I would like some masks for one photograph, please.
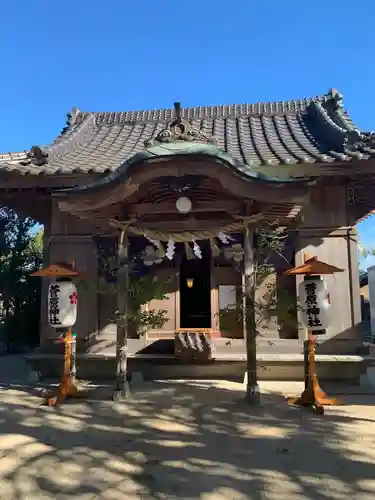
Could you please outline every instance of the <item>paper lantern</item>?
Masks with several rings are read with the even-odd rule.
[[[55,281],[49,285],[48,296],[48,314],[49,324],[54,328],[69,328],[75,324],[77,316],[77,301],[78,299],[77,290],[74,284],[69,281]]]
[[[179,197],[176,202],[176,207],[179,212],[183,214],[186,214],[190,212],[192,208],[192,203],[190,199],[188,197],[182,196],[183,197]]]
[[[330,320],[330,294],[329,296],[327,285],[325,280],[319,276],[308,276],[299,284],[299,296],[302,315],[302,320],[304,324],[309,330],[314,331],[324,330],[328,327]]]

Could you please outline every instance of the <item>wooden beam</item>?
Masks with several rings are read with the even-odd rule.
[[[15,210],[24,217],[32,217],[41,223],[46,224],[50,218],[51,214],[51,201],[48,196],[44,196],[36,192],[29,191],[25,193],[20,192],[17,194],[9,194],[9,193],[0,191],[0,203]]]
[[[141,229],[146,229],[167,232],[190,231],[201,231],[210,230],[214,228],[225,226],[232,223],[237,221],[225,219],[216,219],[200,221],[195,220],[177,221],[166,221],[154,222],[138,221],[133,225]]]
[[[254,181],[239,176],[237,172],[230,169],[223,168],[212,160],[207,158],[199,163],[189,161],[175,158],[173,162],[162,162],[152,167],[145,162],[132,171],[132,175],[105,185],[101,189],[72,193],[59,200],[59,206],[66,211],[89,211],[120,202],[124,202],[138,191],[140,187],[153,180],[160,177],[182,177],[186,175],[197,175],[219,180],[222,188],[228,193],[235,197],[263,202],[272,203],[277,199],[279,203],[286,203],[290,202],[301,203],[307,202],[309,187],[291,183],[278,185]]]
[[[126,217],[127,220],[133,220],[133,224],[140,229],[161,231],[165,232],[194,231],[199,231],[212,230],[212,228],[222,227],[242,219],[234,214],[234,218],[219,216],[213,219],[196,220],[193,216],[182,217],[178,220],[168,220],[162,217],[163,214],[159,214],[161,220],[155,221],[142,220],[136,217]],[[259,207],[259,213],[263,214],[261,218],[268,221],[273,221],[278,220],[281,225],[288,224],[298,216],[301,206],[295,206],[285,205],[284,207],[277,205],[267,209],[264,205]],[[93,224],[102,229],[109,226],[108,220],[114,216],[110,213],[106,213],[103,211],[81,212],[70,212],[79,218],[89,219]]]
[[[222,200],[224,201],[206,202],[192,202],[192,208],[190,213],[205,212],[227,212],[230,214],[241,211],[243,203],[233,200]],[[130,206],[129,209],[130,214],[136,216],[152,214],[159,214],[178,213],[175,203],[139,203]]]

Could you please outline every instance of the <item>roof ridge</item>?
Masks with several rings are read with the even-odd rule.
[[[0,153],[0,161],[4,161],[9,162],[15,161],[16,162],[27,157],[27,152],[25,151],[17,151],[19,152],[14,152]]]
[[[194,106],[181,108],[181,118],[188,120],[193,120],[223,118],[237,118],[243,116],[248,116],[264,114],[274,115],[292,113],[305,110],[312,102],[321,102],[323,103],[327,101],[327,94],[318,96],[308,97],[297,99],[293,99],[274,101],[266,101],[254,103],[230,104],[225,104],[205,106]],[[175,117],[173,108],[166,108],[124,111],[82,111],[78,108],[73,108],[72,112],[68,114],[67,130],[82,122],[88,116],[95,116],[96,122],[101,125],[109,125],[117,123],[152,122],[167,122],[173,120]]]

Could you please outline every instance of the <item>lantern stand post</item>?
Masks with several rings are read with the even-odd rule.
[[[343,404],[340,400],[333,398],[329,398],[325,392],[320,387],[316,371],[316,354],[315,341],[313,335],[313,331],[307,327],[306,329],[307,335],[307,339],[304,343],[304,377],[305,387],[303,393],[298,397],[287,397],[288,404],[304,407],[313,407],[318,414],[324,414],[324,406],[333,406]],[[289,270],[284,273],[286,275],[294,275],[313,276],[318,278],[322,275],[329,274],[333,274],[337,272],[343,272],[343,270],[317,260],[316,257],[305,258],[305,264]]]
[[[340,400],[333,398],[329,398],[325,392],[320,387],[316,371],[316,360],[315,343],[312,330],[307,329],[307,339],[306,343],[307,349],[307,362],[305,366],[304,381],[305,379],[305,388],[300,397],[288,397],[287,400],[289,404],[304,407],[314,407],[317,413],[322,414],[324,413],[324,406],[334,406],[343,404]]]
[[[63,374],[57,388],[45,393],[42,405],[57,407],[68,398],[79,398],[86,397],[87,393],[79,388],[76,381],[76,337],[72,330],[70,325],[63,338],[64,348],[64,365]],[[56,283],[63,282],[79,275],[75,268],[74,261],[72,266],[65,264],[53,264],[46,267],[35,272],[30,276],[35,276],[55,278]]]
[[[70,368],[70,372],[73,384],[77,383],[76,382],[76,334],[72,332],[71,335],[71,345],[70,362],[71,366]]]

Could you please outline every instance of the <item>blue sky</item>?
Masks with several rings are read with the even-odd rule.
[[[2,75],[0,82],[0,152],[21,151],[35,144],[45,144],[52,140],[63,127],[66,113],[75,105],[83,110],[125,110],[168,107],[176,100],[184,106],[251,102],[297,98],[325,93],[332,86],[344,93],[344,103],[359,128],[365,130],[375,130],[375,101],[373,93],[375,66],[373,27],[375,16],[375,1],[363,0],[358,4],[334,0],[309,2],[293,0],[280,1],[222,0],[158,0],[110,0],[66,0],[62,2],[47,0],[2,0],[0,8],[1,23],[0,44]],[[366,245],[375,246],[375,217],[360,226],[361,238]],[[366,260],[364,267],[375,261]]]

